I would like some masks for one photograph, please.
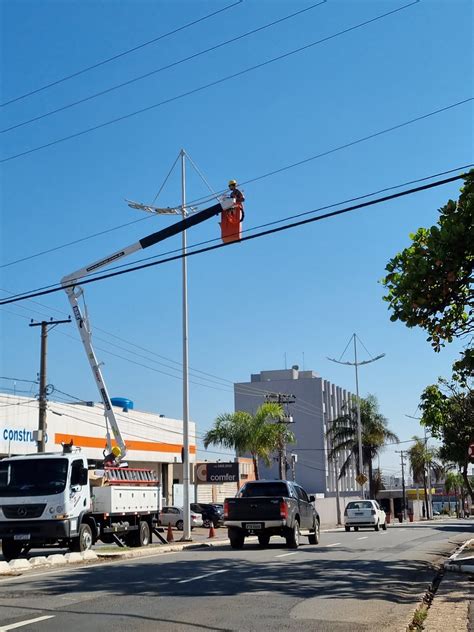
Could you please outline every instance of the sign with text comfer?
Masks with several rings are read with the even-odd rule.
[[[218,462],[216,463],[201,463],[196,466],[196,477],[197,483],[222,483],[233,482],[238,483],[239,479],[239,464],[231,462],[229,463],[224,463]]]

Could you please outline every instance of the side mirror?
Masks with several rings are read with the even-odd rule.
[[[311,495],[309,496],[309,500],[311,503],[315,502],[316,498],[315,495]]]

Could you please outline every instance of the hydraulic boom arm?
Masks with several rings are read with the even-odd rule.
[[[82,312],[78,302],[84,290],[77,285],[79,280],[110,264],[180,233],[191,227],[203,222],[233,207],[235,201],[225,198],[219,198],[220,203],[212,206],[182,220],[166,228],[142,238],[137,242],[117,251],[102,259],[63,277],[61,283],[68,297],[87,357],[104,406],[107,433],[106,438],[106,446],[109,455],[113,451],[109,429],[109,424],[116,443],[122,453],[116,458],[117,462],[124,457],[127,451],[110,399],[95,352],[92,346],[92,333],[87,315]]]

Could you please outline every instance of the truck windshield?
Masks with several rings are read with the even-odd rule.
[[[285,484],[277,482],[273,483],[256,483],[252,482],[252,483],[245,485],[237,496],[244,498],[253,497],[265,497],[263,496],[272,497],[288,497],[288,490]]]
[[[68,460],[61,458],[43,459],[29,459],[14,461],[0,461],[0,496],[31,496],[61,493],[65,488],[67,479],[68,465]]]

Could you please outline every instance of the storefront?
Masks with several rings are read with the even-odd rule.
[[[164,501],[168,503],[172,502],[173,483],[182,482],[182,471],[183,425],[181,420],[172,419],[156,414],[114,406],[117,421],[128,450],[126,460],[131,466],[151,468],[156,471],[162,486]],[[74,446],[80,447],[90,460],[101,460],[106,444],[106,428],[102,405],[93,402],[75,403],[63,403],[50,400],[48,404],[46,423],[46,452],[60,451],[62,443],[73,442]],[[15,396],[7,394],[0,394],[0,457],[37,452],[36,432],[38,428],[38,401],[33,398]],[[196,460],[195,424],[190,422],[190,463],[194,464]]]

